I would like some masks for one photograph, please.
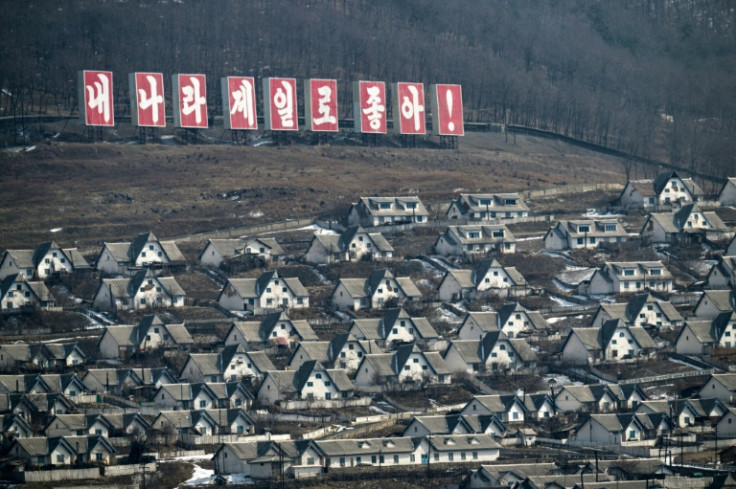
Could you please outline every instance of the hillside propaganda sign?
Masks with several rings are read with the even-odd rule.
[[[224,77],[221,80],[223,107],[223,119],[225,128],[235,130],[254,130],[258,129],[257,118],[256,103],[255,82],[253,77],[234,77]]]
[[[113,85],[113,76],[111,71],[96,71],[86,70],[79,72],[79,87],[80,115],[83,119],[86,126],[91,126],[114,127]]]
[[[264,123],[266,130],[281,131],[298,131],[298,123],[296,79],[292,78],[265,78],[263,82],[264,104],[265,108]]]
[[[337,113],[338,109],[337,100],[337,81],[333,79],[310,79],[304,81],[305,107],[305,125],[307,130],[317,132],[338,132],[338,122]]]
[[[430,85],[430,96],[432,105],[433,125],[433,134],[441,136],[464,136],[463,112],[462,103],[462,91],[460,85],[444,84]]]
[[[391,105],[387,101],[388,93],[385,81],[353,81],[353,123],[355,132],[366,134],[387,134],[389,112],[392,112],[393,132],[404,135],[427,135],[427,115],[431,113],[432,135],[447,136],[464,136],[462,88],[456,84],[434,84],[429,87],[429,108],[423,83],[411,82],[398,82],[391,85]],[[135,72],[128,75],[131,119],[133,126],[162,128],[166,126],[166,100],[163,74],[158,72]],[[174,74],[172,78],[171,101],[175,128],[208,128],[208,108],[206,74]],[[264,128],[271,131],[299,131],[299,104],[296,79],[271,77],[262,79],[262,104]],[[85,70],[79,72],[79,102],[80,116],[86,126],[114,127],[113,73],[109,71]],[[255,78],[250,76],[230,76],[221,78],[221,87],[224,128],[234,130],[258,130],[258,101]],[[337,79],[304,79],[304,130],[316,132],[339,132]]]
[[[137,72],[129,74],[129,81],[132,125],[140,127],[157,127],[161,128],[166,126],[165,111],[165,103],[163,73],[153,73]]]
[[[393,98],[394,132],[404,135],[422,135],[426,134],[425,102],[424,87],[422,83],[408,83],[400,82],[393,85]]]
[[[172,76],[173,95],[174,123],[175,127],[184,128],[208,128],[208,122],[206,80],[206,76],[202,74],[176,74]]]

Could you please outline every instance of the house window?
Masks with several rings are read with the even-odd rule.
[[[57,454],[56,459],[57,463],[64,463],[64,460],[65,458],[63,454]]]
[[[478,452],[473,450],[472,455],[473,460],[477,460],[478,458]]]
[[[393,460],[395,464],[398,464],[399,462],[399,455],[396,454],[393,456]]]
[[[435,452],[434,455],[434,459],[435,461],[439,461],[440,455],[439,457],[439,453]]]
[[[101,462],[103,460],[102,453],[95,453],[95,459],[97,462]]]
[[[200,400],[199,403],[199,407],[202,408],[206,408],[207,406],[207,402],[204,400]]]
[[[313,387],[313,383],[312,381],[308,381],[307,384],[308,387]]]
[[[449,452],[448,455],[448,461],[454,461],[454,452]]]
[[[512,419],[514,420],[518,420],[519,418],[519,413],[517,412],[513,412],[512,415]]]
[[[314,457],[308,457],[307,460],[307,465],[313,465],[315,464],[315,460]]]
[[[630,430],[629,433],[629,439],[635,439],[636,437],[636,430]]]

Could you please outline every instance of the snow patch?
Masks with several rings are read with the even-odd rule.
[[[261,211],[251,211],[247,214],[251,217],[254,218],[258,218],[263,217],[264,213]]]
[[[57,228],[53,228],[48,231],[52,233],[57,233],[61,231],[62,231],[63,228],[59,227]]]
[[[614,218],[623,217],[623,214],[607,213],[600,213],[596,208],[590,208],[582,216],[592,218],[598,217],[609,218]]]
[[[336,231],[323,228],[315,224],[313,224],[308,226],[296,229],[302,231],[309,231],[309,230],[313,231],[317,234],[322,235],[335,235],[339,234]]]

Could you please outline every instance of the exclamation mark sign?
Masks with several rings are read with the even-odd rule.
[[[453,108],[453,97],[452,92],[449,88],[446,92],[446,100],[448,112],[448,116],[450,120],[448,124],[448,128],[451,132],[455,130],[455,125],[452,120]]]

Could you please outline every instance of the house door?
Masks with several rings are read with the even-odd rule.
[[[421,464],[425,465],[428,464],[428,454],[422,454],[421,457]]]

